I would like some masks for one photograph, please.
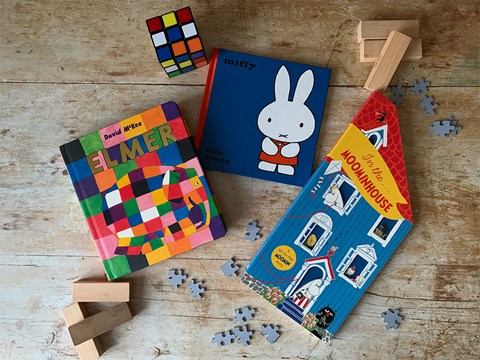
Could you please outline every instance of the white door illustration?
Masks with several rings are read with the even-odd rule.
[[[335,278],[329,256],[323,256],[317,258],[307,259],[298,274],[286,290],[285,293],[286,297],[290,299],[305,316],[308,313],[326,287],[330,284],[331,280]]]

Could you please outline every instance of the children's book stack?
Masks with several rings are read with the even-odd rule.
[[[109,281],[115,279],[222,237],[226,234],[225,224],[202,167],[208,169],[303,187],[298,195],[246,269],[242,281],[290,318],[326,342],[337,330],[410,229],[413,223],[396,107],[376,90],[372,93],[339,140],[311,176],[330,77],[330,69],[214,48],[211,57],[194,146],[176,102],[168,102],[62,145],[60,149]],[[205,52],[190,9],[186,8],[147,20],[147,25],[158,59],[170,78],[207,64]]]

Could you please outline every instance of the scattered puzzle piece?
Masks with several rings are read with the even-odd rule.
[[[166,281],[175,288],[179,288],[177,287],[183,283],[183,282],[187,277],[187,276],[183,274],[183,270],[173,269],[172,269],[168,271],[169,279]]]
[[[260,227],[257,227],[257,222],[255,221],[251,222],[250,222],[246,228],[246,232],[244,238],[245,239],[250,241],[254,241],[260,239],[260,235],[258,234],[260,230]]]
[[[252,319],[253,315],[255,314],[255,310],[250,308],[251,307],[246,306],[246,307],[235,309],[234,321],[235,321],[243,325],[246,322]]]
[[[211,340],[212,343],[215,344],[220,347],[226,345],[230,345],[235,337],[235,335],[229,330],[230,331],[222,332],[217,332]]]
[[[450,121],[450,124],[455,127],[450,133],[451,136],[456,136],[461,129],[462,129],[461,127],[457,125],[457,121],[455,120],[453,116],[448,116],[450,117],[447,117],[446,121]]]
[[[397,329],[399,325],[399,320],[400,322],[403,318],[399,315],[399,311],[400,310],[396,309],[393,311],[390,309],[388,309],[387,312],[382,313],[381,316],[383,319],[386,326],[386,329]]]
[[[452,125],[450,121],[446,120],[444,121],[434,121],[432,126],[428,130],[435,133],[441,138],[442,138],[456,130],[456,127]]]
[[[415,93],[415,95],[426,94],[428,90],[428,86],[430,86],[430,84],[429,82],[425,82],[423,78],[422,78],[417,80],[417,79],[412,81],[412,87],[411,91]]]
[[[237,343],[245,345],[245,346],[250,345],[250,340],[253,333],[252,331],[248,331],[248,330],[247,326],[243,326],[239,327],[236,327],[233,329],[235,336],[240,337],[237,339]]]
[[[196,282],[193,281],[195,280],[190,280],[190,282],[188,286],[189,291],[192,298],[201,299],[201,295],[205,290],[202,286],[203,286],[203,282],[202,281]]]
[[[424,109],[426,114],[429,115],[435,115],[434,109],[435,109],[439,106],[433,102],[433,98],[431,97],[432,96],[428,97],[424,95],[422,96],[422,100],[419,106],[420,106],[420,108]]]
[[[272,344],[277,340],[280,335],[278,332],[278,326],[274,326],[271,324],[267,325],[269,326],[263,325],[262,324],[261,329],[260,331],[261,335],[266,336],[266,340],[271,344]]]
[[[221,270],[226,277],[233,277],[237,276],[236,272],[239,268],[239,266],[234,266],[233,261],[233,259],[230,259],[220,267]]]
[[[392,94],[391,94],[389,99],[398,107],[401,105],[405,97],[406,93],[406,88],[402,86],[398,83],[397,85],[391,88]]]

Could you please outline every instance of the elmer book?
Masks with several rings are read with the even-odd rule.
[[[202,164],[205,168],[294,185],[303,186],[311,174],[325,103],[330,75],[329,69],[214,48],[212,53],[195,143]]]
[[[224,236],[226,229],[214,198],[194,150],[189,133],[177,106],[173,101],[149,110],[63,145],[60,149],[80,204],[109,280],[115,279]]]
[[[340,139],[323,161],[276,226],[246,269],[242,281],[298,324],[323,340],[327,342],[340,326],[411,228],[413,223],[396,107],[386,97],[375,91],[368,99]]]

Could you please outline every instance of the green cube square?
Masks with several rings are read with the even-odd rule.
[[[98,131],[97,131],[90,134],[84,136],[79,139],[85,152],[87,155],[94,152],[97,152],[103,149],[104,147],[102,140]]]
[[[123,203],[124,208],[127,215],[128,216],[130,216],[136,214],[140,212],[138,206],[137,202],[135,198],[128,200]]]

